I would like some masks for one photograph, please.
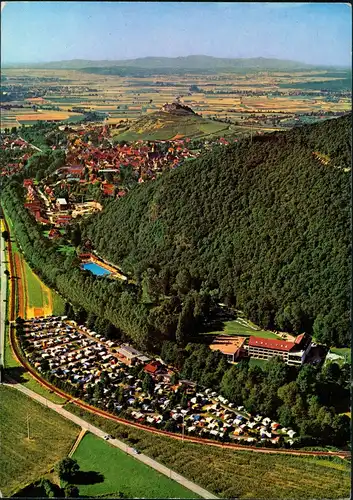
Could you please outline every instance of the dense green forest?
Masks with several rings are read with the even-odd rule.
[[[65,161],[61,151],[35,153],[28,162],[23,172],[4,180],[1,201],[14,226],[17,241],[28,262],[49,286],[58,290],[67,300],[67,314],[110,338],[131,339],[138,348],[161,353],[162,360],[178,368],[182,377],[213,388],[235,403],[277,419],[282,425],[294,427],[300,437],[300,445],[347,444],[350,420],[340,413],[348,410],[349,384],[349,366],[330,363],[320,366],[289,367],[279,360],[271,360],[264,369],[253,367],[246,361],[230,367],[221,353],[212,351],[200,342],[199,334],[211,318],[217,302],[222,301],[242,309],[254,321],[264,327],[313,332],[317,340],[336,345],[349,344],[350,246],[350,141],[351,115],[319,124],[241,141],[231,146],[217,148],[150,183],[134,187],[126,197],[118,201],[108,201],[103,212],[72,226],[65,236],[81,251],[89,238],[99,253],[118,264],[134,278],[127,283],[95,276],[79,269],[79,258],[58,252],[60,241],[51,241],[44,237],[42,229],[24,207],[23,179],[28,176],[45,177]],[[31,134],[40,135],[40,130],[32,129]],[[330,162],[322,165],[320,158]]]
[[[296,332],[313,332],[317,340],[331,345],[344,346],[349,344],[350,246],[350,213],[351,115],[291,130],[243,140],[236,144],[215,149],[148,184],[136,187],[122,200],[110,202],[104,211],[83,222],[81,229],[84,237],[90,239],[99,253],[134,276],[143,289],[145,300],[156,308],[171,307],[168,297],[182,294],[184,320],[178,319],[179,333],[184,330],[196,305],[190,294],[207,294],[243,310],[247,316],[262,327]],[[314,155],[315,151],[329,156],[329,165],[323,165]]]

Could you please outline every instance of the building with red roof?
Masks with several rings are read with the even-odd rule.
[[[286,341],[279,339],[272,339],[250,336],[247,348],[249,357],[267,360],[275,356],[281,357],[288,365],[300,365],[304,363],[307,354],[311,347],[311,337],[304,333],[299,335],[294,342]]]
[[[167,370],[160,362],[156,361],[152,361],[144,367],[145,374],[146,373],[147,373],[153,376],[155,376],[164,372],[167,372]]]

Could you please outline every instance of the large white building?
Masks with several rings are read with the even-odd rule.
[[[272,357],[279,356],[289,365],[299,365],[303,364],[311,346],[311,337],[305,333],[298,336],[294,342],[251,336],[247,347],[249,357],[267,360]]]

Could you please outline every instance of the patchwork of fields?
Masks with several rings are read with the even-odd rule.
[[[3,109],[1,115],[1,128],[15,126],[22,124],[29,125],[42,120],[51,120],[73,122],[83,118],[82,111],[102,112],[102,121],[105,117],[108,123],[115,124],[127,119],[135,120],[145,114],[157,111],[164,104],[179,98],[181,103],[191,106],[195,111],[203,116],[241,122],[248,119],[251,113],[254,118],[266,113],[270,119],[271,114],[325,112],[329,111],[340,112],[348,111],[351,107],[351,96],[342,95],[333,100],[325,95],[314,91],[318,82],[324,82],[326,87],[336,85],[342,75],[328,72],[307,72],[288,74],[288,72],[264,72],[245,74],[237,74],[166,76],[162,75],[142,78],[84,73],[76,70],[5,69],[2,74],[7,78],[6,83],[17,86],[27,81],[21,78],[36,78],[35,89],[40,92],[47,91],[43,100],[34,102],[28,99],[11,103],[24,107],[20,108]],[[48,77],[57,78],[56,87],[63,87],[62,92],[49,90],[51,84],[46,81]],[[266,128],[276,128],[270,122]],[[198,90],[191,90],[191,85],[195,86]],[[28,80],[28,85],[33,85],[32,80]],[[286,93],[278,96],[278,91]]]

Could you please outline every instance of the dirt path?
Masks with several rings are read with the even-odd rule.
[[[72,456],[76,450],[80,443],[87,431],[87,429],[85,428],[83,428],[77,438],[75,442],[68,455],[69,457],[73,457]]]

